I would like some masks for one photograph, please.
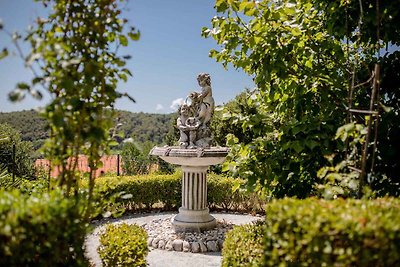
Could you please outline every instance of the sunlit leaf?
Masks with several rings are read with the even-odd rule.
[[[18,102],[24,99],[25,95],[25,92],[19,89],[14,89],[16,90],[11,91],[8,95],[10,101],[13,102]]]
[[[8,56],[8,54],[9,54],[7,49],[5,47],[0,53],[0,60]]]
[[[119,36],[119,40],[122,46],[127,46],[128,44],[128,39],[125,37],[127,36],[121,35]]]

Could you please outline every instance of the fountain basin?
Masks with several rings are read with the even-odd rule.
[[[151,155],[158,156],[168,163],[176,165],[185,166],[209,166],[223,163],[230,149],[223,147],[200,148],[196,149],[184,149],[177,147],[154,147],[150,153]]]
[[[218,147],[190,149],[175,147],[154,147],[150,153],[152,155],[158,156],[165,161],[169,163],[182,166],[183,173],[182,176],[182,207],[179,208],[179,214],[172,219],[172,223],[177,231],[188,231],[199,232],[213,228],[217,225],[215,218],[209,214],[209,210],[207,206],[207,173],[208,167],[212,165],[221,164],[230,150],[228,148]]]

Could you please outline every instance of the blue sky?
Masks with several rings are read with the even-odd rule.
[[[118,101],[116,108],[136,112],[161,113],[169,113],[177,111],[170,106],[178,99],[184,99],[192,90],[199,90],[196,79],[197,73],[206,72],[210,73],[212,80],[213,94],[217,104],[226,103],[246,88],[253,88],[254,84],[249,76],[231,67],[226,72],[221,64],[208,57],[209,50],[219,48],[212,39],[205,39],[201,37],[201,29],[205,26],[209,28],[211,19],[217,14],[213,8],[215,1],[159,0],[129,0],[125,15],[131,25],[141,30],[141,39],[137,42],[132,42],[122,53],[133,55],[127,66],[134,75],[125,83],[120,83],[118,90],[122,92],[127,92],[136,99],[136,104],[124,99]],[[24,68],[22,60],[17,55],[12,55],[0,61],[0,112],[4,112],[34,108],[45,105],[49,98],[38,101],[28,97],[18,104],[9,103],[7,95],[15,86],[16,82],[29,81],[31,77],[30,72]],[[39,16],[45,16],[46,12],[39,3],[35,3],[31,0],[0,0],[0,17],[8,30],[23,32]],[[0,32],[0,50],[5,46],[14,50],[10,40],[4,33]]]

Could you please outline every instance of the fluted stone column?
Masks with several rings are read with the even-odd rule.
[[[207,205],[207,172],[208,166],[182,166],[183,173],[182,178],[182,207],[179,208],[179,214],[175,216],[172,222],[175,227],[178,231],[200,231],[213,228],[216,226],[216,219],[210,215]]]
[[[165,161],[171,164],[182,166],[183,173],[182,178],[182,207],[179,208],[179,213],[171,220],[174,226],[176,231],[201,231],[214,228],[216,225],[216,219],[210,215],[207,205],[207,171],[209,166],[223,163],[229,151],[229,148],[215,147],[195,149],[189,149],[177,147],[167,147],[154,147],[150,153],[151,155],[158,156]]]

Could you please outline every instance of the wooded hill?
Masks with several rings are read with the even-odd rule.
[[[173,126],[174,114],[162,114],[134,113],[127,111],[122,111],[118,110],[116,125],[119,124],[118,131],[123,131],[125,138],[131,137],[138,142],[144,142],[149,141],[156,144],[163,144],[166,136]],[[34,110],[24,110],[26,111],[8,112],[0,112],[0,123],[7,123],[17,130],[21,132],[21,136],[22,140],[32,142],[35,148],[39,148],[43,142],[48,136],[48,129],[46,121]]]

